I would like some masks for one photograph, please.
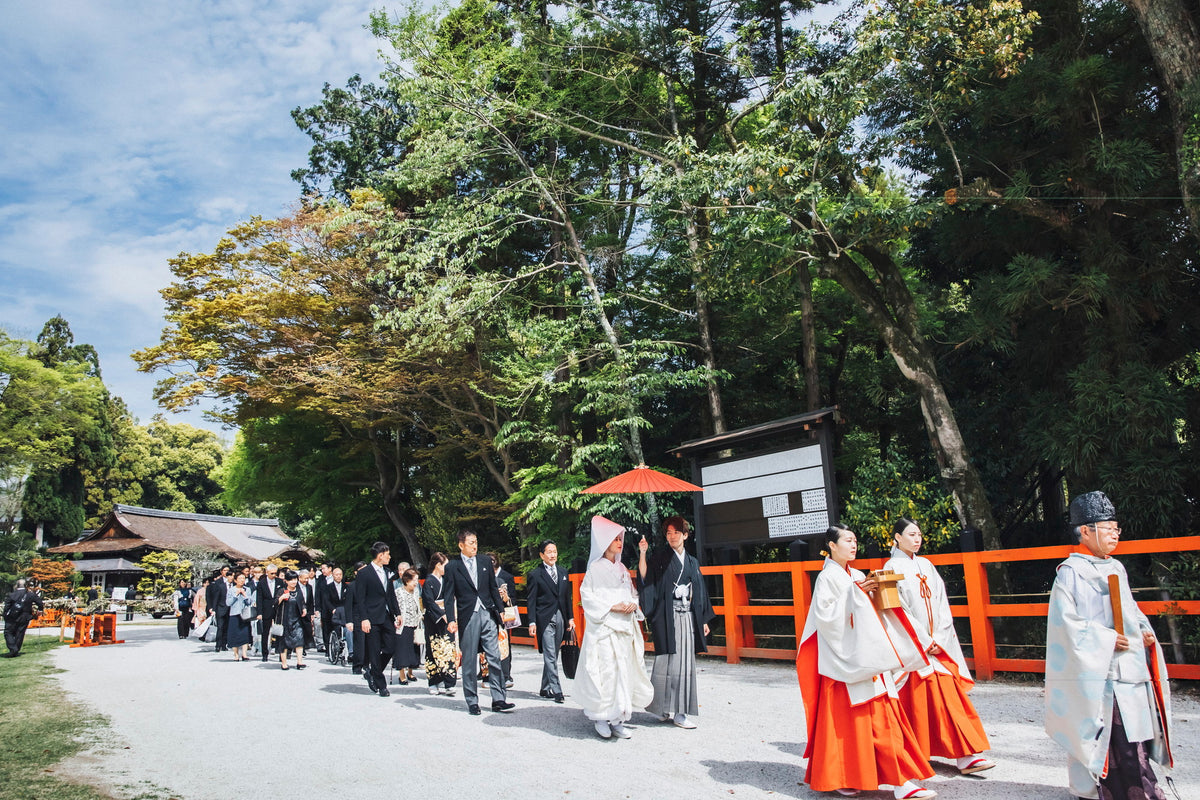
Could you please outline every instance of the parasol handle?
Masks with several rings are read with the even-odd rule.
[[[1114,627],[1119,635],[1125,635],[1122,608],[1122,603],[1120,591],[1120,581],[1117,575],[1113,574],[1108,576],[1108,582],[1112,607],[1114,618]]]

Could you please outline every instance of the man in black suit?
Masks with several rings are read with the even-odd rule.
[[[500,616],[503,607],[490,559],[485,556],[478,558],[478,539],[474,532],[462,529],[457,536],[461,557],[448,563],[446,568],[444,596],[448,633],[458,634],[462,658],[462,678],[464,693],[470,715],[479,715],[477,683],[479,669],[478,654],[482,648],[487,660],[493,712],[509,712],[515,706],[507,702],[498,639]]]
[[[14,658],[19,656],[27,629],[34,616],[34,605],[40,610],[44,609],[43,601],[37,593],[26,588],[26,581],[20,578],[16,583],[14,591],[8,595],[4,603],[3,614],[5,625],[5,639],[8,652],[5,657]]]
[[[317,595],[318,611],[321,620],[322,640],[323,649],[328,650],[329,635],[335,626],[333,619],[334,610],[344,606],[347,586],[343,582],[343,574],[341,568],[331,569],[331,574],[328,580],[318,583]]]
[[[265,569],[265,576],[258,581],[256,602],[258,610],[259,631],[261,638],[261,661],[267,662],[271,642],[270,629],[275,616],[277,598],[286,588],[286,583],[278,578],[278,567],[274,564],[268,564]]]
[[[304,643],[305,655],[315,647],[315,633],[313,625],[313,619],[316,612],[316,594],[314,585],[311,578],[312,574],[309,570],[300,570],[298,574],[298,583],[297,590],[301,595],[306,611],[306,615],[301,621],[304,634]]]
[[[542,562],[527,575],[527,613],[530,619],[529,632],[543,656],[543,669],[540,691],[542,697],[552,698],[558,703],[565,702],[558,674],[558,655],[560,645],[567,632],[575,630],[572,589],[566,570],[557,566],[557,547],[551,540],[545,540],[540,545],[539,549]]]
[[[319,629],[321,644],[317,647],[319,653],[327,650],[330,627],[329,619],[323,612],[323,597],[327,587],[332,581],[333,567],[327,563],[322,563],[314,582],[314,589],[316,601],[316,612],[314,620]]]
[[[229,608],[227,601],[229,567],[224,565],[214,577],[206,591],[206,602],[209,615],[214,617],[213,623],[217,629],[215,644],[216,653],[227,650],[227,634],[229,615]]]
[[[389,661],[393,655],[396,628],[401,624],[398,602],[394,592],[390,590],[390,579],[385,568],[390,560],[390,547],[382,542],[376,542],[372,547],[372,561],[359,572],[354,582],[353,618],[356,628],[362,629],[364,675],[371,690],[384,698],[390,695],[382,666]]]
[[[355,623],[354,603],[355,595],[355,584],[359,575],[366,566],[364,562],[358,560],[351,571],[350,580],[345,593],[343,616],[346,622],[346,628],[345,632],[349,657],[352,668],[353,674],[363,674],[363,653],[365,648],[362,630]]]

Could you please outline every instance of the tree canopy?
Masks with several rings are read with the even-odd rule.
[[[241,439],[225,473],[229,504],[276,503],[322,546],[349,560],[375,538],[397,538],[418,565],[462,524],[479,529],[487,545],[528,559],[539,536],[570,542],[595,510],[652,525],[678,501],[579,496],[578,489],[642,462],[662,465],[679,442],[832,404],[843,412],[834,452],[847,515],[873,531],[882,516],[910,510],[951,547],[955,527],[980,529],[990,547],[1063,536],[1064,495],[1104,488],[1138,535],[1172,534],[1191,525],[1196,494],[1197,310],[1192,59],[1168,64],[1163,35],[1187,40],[1190,8],[1166,24],[1171,2],[987,0],[966,3],[852,2],[814,18],[815,2],[617,0],[574,6],[465,1],[447,10],[371,16],[384,55],[376,82],[357,77],[292,116],[314,141],[308,166],[294,173],[306,194],[301,209],[279,220],[248,219],[208,252],[175,258],[163,341],[135,355],[142,369],[165,371],[158,398],[169,409],[213,397],[219,419],[241,427]]]

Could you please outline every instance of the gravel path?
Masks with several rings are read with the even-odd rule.
[[[66,671],[57,678],[72,696],[110,719],[111,740],[64,768],[67,773],[130,796],[152,785],[180,800],[221,800],[271,784],[291,795],[363,798],[441,796],[447,791],[470,797],[535,798],[767,797],[826,798],[803,785],[803,713],[794,671],[785,663],[726,664],[716,660],[701,660],[699,729],[685,732],[640,713],[633,718],[631,741],[600,740],[571,697],[571,681],[564,682],[568,702],[561,706],[537,696],[541,656],[526,647],[514,650],[515,713],[469,717],[461,697],[429,696],[424,685],[393,686],[390,699],[371,694],[360,677],[313,657],[307,670],[282,672],[276,662],[237,663],[192,640],[177,640],[172,622],[118,627],[125,645],[55,650],[55,662]],[[1041,687],[994,682],[979,684],[973,695],[991,740],[997,767],[980,777],[960,778],[952,767],[939,763],[930,785],[945,799],[1067,798],[1064,756],[1041,732]],[[1175,704],[1175,781],[1180,798],[1200,798],[1200,770],[1192,759],[1200,750],[1200,702],[1177,696]],[[862,795],[885,800],[890,790]]]

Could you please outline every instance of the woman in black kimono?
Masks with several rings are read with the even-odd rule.
[[[453,639],[447,632],[447,620],[442,598],[444,587],[444,573],[448,558],[442,552],[435,552],[430,560],[430,571],[423,585],[421,597],[424,608],[424,620],[426,647],[424,667],[428,681],[430,694],[440,694],[453,695],[456,682],[457,663]]]
[[[277,638],[276,647],[280,655],[281,669],[288,670],[290,654],[294,652],[297,660],[297,669],[303,669],[307,666],[303,663],[305,633],[302,621],[307,612],[303,595],[297,590],[298,578],[296,571],[288,570],[285,575],[286,590],[279,595],[276,602],[276,621],[282,625],[282,635]]]

